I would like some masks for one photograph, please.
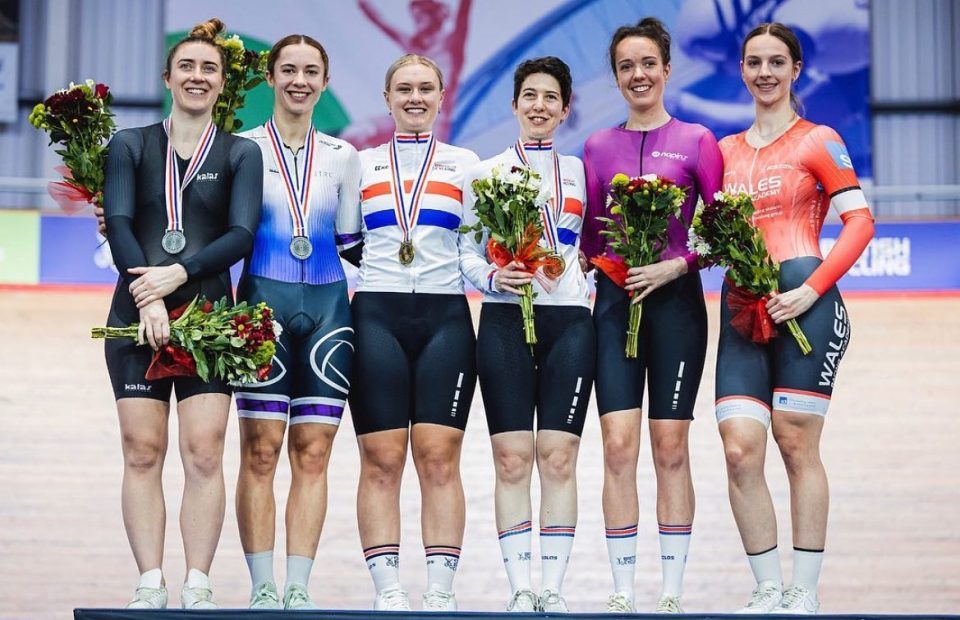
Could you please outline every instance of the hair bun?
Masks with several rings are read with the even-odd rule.
[[[190,31],[189,36],[214,40],[218,34],[224,31],[225,25],[219,18],[211,18],[205,22],[198,24]]]

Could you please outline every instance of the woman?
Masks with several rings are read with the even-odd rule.
[[[689,463],[688,436],[706,353],[706,314],[696,255],[688,251],[686,222],[690,221],[699,195],[709,201],[721,185],[722,161],[714,136],[706,128],[670,117],[663,104],[663,94],[670,75],[670,36],[658,19],[647,17],[634,26],[622,26],[614,34],[609,47],[610,64],[630,114],[623,125],[599,131],[588,138],[584,149],[588,213],[582,246],[587,258],[608,252],[597,216],[607,215],[606,199],[610,181],[617,172],[633,176],[659,174],[688,189],[681,220],[671,218],[668,231],[669,240],[658,263],[629,269],[625,290],[598,271],[594,317],[597,333],[597,401],[600,414],[604,456],[603,508],[609,557],[616,590],[607,603],[609,611],[624,612],[634,611],[634,567],[639,509],[636,478],[641,428],[641,410],[645,381],[649,382],[649,426],[656,479],[662,583],[657,612],[681,613],[682,582],[694,515],[694,494]],[[643,302],[638,358],[628,360],[624,354],[629,304]]]
[[[465,509],[459,462],[464,430],[475,384],[475,337],[459,271],[457,232],[463,212],[462,197],[465,172],[479,160],[472,152],[438,142],[431,133],[443,100],[443,76],[434,62],[423,56],[405,55],[392,64],[386,73],[384,98],[397,127],[391,142],[360,152],[362,204],[354,213],[353,222],[340,230],[346,251],[356,253],[357,240],[362,232],[362,258],[357,289],[351,306],[357,344],[350,403],[360,451],[361,467],[357,504],[360,538],[376,590],[375,609],[409,610],[409,600],[399,581],[400,510],[399,491],[409,441],[421,488],[423,542],[426,548],[428,587],[423,597],[424,610],[456,610],[452,585],[463,536]]]
[[[472,232],[461,235],[461,267],[465,276],[484,294],[477,342],[478,374],[492,442],[496,474],[495,507],[500,546],[512,592],[506,611],[568,611],[560,590],[573,543],[577,517],[576,461],[595,368],[595,337],[589,310],[589,291],[579,259],[579,241],[585,188],[582,162],[575,157],[558,155],[553,148],[553,133],[569,113],[573,82],[567,65],[559,58],[548,57],[525,61],[515,70],[512,108],[520,126],[520,139],[503,153],[484,161],[472,171],[467,180],[489,176],[494,167],[508,170],[515,165],[529,166],[540,175],[542,186],[551,189],[551,200],[540,208],[556,235],[547,234],[544,243],[563,257],[565,268],[551,293],[534,281],[535,326],[538,338],[532,354],[523,337],[523,322],[518,301],[519,287],[534,280],[521,263],[513,262],[500,267],[488,260],[485,250],[488,234],[485,230],[480,244]],[[541,596],[535,595],[531,583],[531,508],[530,487],[534,459],[537,464],[542,495],[540,509],[540,546],[543,563]],[[474,193],[466,191],[465,224],[475,224]],[[533,433],[535,409],[537,417],[537,434]]]
[[[237,491],[237,514],[240,536],[252,580],[251,609],[315,609],[307,592],[308,582],[326,512],[328,460],[349,390],[353,341],[346,281],[335,243],[336,215],[355,209],[359,199],[359,156],[350,144],[316,131],[311,122],[315,106],[328,83],[328,55],[320,43],[306,35],[288,35],[275,44],[268,55],[266,78],[274,93],[274,116],[264,125],[242,134],[259,145],[264,163],[264,202],[253,250],[237,294],[252,304],[265,300],[283,329],[271,374],[264,382],[241,386],[236,395],[241,441],[241,460]],[[285,515],[287,540],[286,581],[282,602],[273,577],[275,506],[273,483],[279,456],[288,425],[291,484]]]
[[[756,210],[754,219],[773,259],[780,263],[780,293],[773,295],[766,306],[777,325],[796,317],[814,350],[805,357],[781,328],[780,337],[765,345],[747,341],[730,326],[730,309],[722,302],[716,385],[716,413],[725,450],[731,505],[757,585],[742,613],[815,613],[818,609],[817,587],[824,548],[829,498],[826,475],[819,453],[820,439],[837,369],[849,339],[849,319],[835,283],[853,265],[873,236],[873,219],[841,138],[830,128],[799,118],[792,86],[802,69],[802,51],[795,33],[780,23],[761,24],[747,35],[742,48],[741,75],[755,103],[755,121],[747,131],[724,139],[721,145],[725,163],[724,183],[727,191],[752,193]],[[793,584],[784,591],[778,554],[776,516],[763,472],[768,429],[770,425],[785,464],[790,485],[794,560]],[[844,223],[841,235],[825,261],[821,257],[818,240],[823,220],[831,201]],[[725,282],[721,296],[725,300],[730,288]]]
[[[228,268],[250,251],[259,216],[262,193],[262,165],[260,152],[252,142],[217,131],[210,118],[224,83],[225,58],[213,38],[224,26],[216,18],[198,26],[169,52],[163,78],[173,98],[171,115],[161,124],[119,131],[109,145],[104,202],[106,227],[119,277],[108,320],[109,326],[124,326],[140,321],[140,340],[155,350],[169,342],[169,312],[200,294],[211,300],[233,299]],[[185,609],[215,609],[208,574],[222,527],[225,498],[222,464],[223,443],[232,389],[221,380],[177,377],[153,381],[144,378],[153,351],[131,342],[110,339],[106,344],[106,359],[117,403],[124,460],[122,511],[128,538],[142,577],[129,608],[164,608],[168,599],[161,570],[164,540],[165,512],[161,476],[167,442],[170,391],[176,390],[180,445],[185,481],[180,517],[187,571],[180,602]]]

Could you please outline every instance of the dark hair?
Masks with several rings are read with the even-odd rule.
[[[744,39],[741,50],[741,62],[745,61],[746,44],[753,38],[765,34],[775,37],[785,44],[788,49],[792,64],[803,61],[803,54],[800,40],[791,28],[779,22],[762,23],[748,33]],[[802,116],[803,110],[803,104],[794,91],[791,84],[790,96],[791,106],[797,114]]]
[[[319,42],[310,36],[301,34],[292,34],[284,37],[275,43],[268,54],[267,67],[267,72],[273,74],[275,65],[283,48],[291,45],[304,44],[308,45],[317,49],[320,53],[324,69],[324,79],[327,79],[329,72],[329,60],[327,52]]]
[[[661,21],[654,17],[645,17],[634,26],[622,26],[616,30],[612,37],[608,50],[610,65],[615,77],[617,73],[616,66],[616,48],[625,39],[631,37],[646,37],[655,43],[659,49],[662,63],[667,66],[670,62],[671,36]]]
[[[514,86],[513,99],[514,103],[518,100],[524,80],[532,74],[541,73],[549,75],[555,78],[559,84],[563,108],[568,106],[572,96],[572,78],[568,65],[559,58],[551,56],[526,60],[517,67],[514,74]]]
[[[227,69],[226,53],[221,46],[217,44],[216,39],[217,35],[225,29],[224,23],[219,18],[212,18],[195,26],[186,37],[177,42],[169,51],[166,61],[164,75],[168,76],[171,71],[171,67],[173,59],[178,49],[183,45],[188,43],[197,42],[204,43],[213,46],[217,51],[221,61],[221,73],[225,78]]]

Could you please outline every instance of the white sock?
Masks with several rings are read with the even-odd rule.
[[[626,527],[606,529],[606,542],[614,583],[614,592],[627,596],[632,602],[634,599],[635,564],[637,539],[637,523]]]
[[[531,573],[531,558],[532,526],[531,521],[528,520],[498,532],[499,544],[512,593],[522,589],[532,590]]]
[[[779,557],[777,546],[775,546],[765,551],[757,554],[747,554],[750,565],[756,581],[759,583],[763,581],[771,581],[782,585],[783,581],[782,572]]]
[[[261,552],[248,554],[244,555],[251,577],[253,589],[266,582],[274,583],[273,561],[274,557],[273,550]]]
[[[162,570],[159,568],[155,568],[142,573],[139,580],[138,588],[147,588],[158,589],[162,587],[163,578],[162,575]]]
[[[684,525],[674,525],[658,524],[662,572],[662,586],[661,595],[676,597],[680,597],[682,590],[682,585],[685,565],[687,558],[692,529],[692,524]]]
[[[427,578],[427,589],[435,588],[444,592],[452,592],[454,579],[458,565],[461,551],[461,547],[445,546],[427,546],[425,550],[426,554]]]
[[[287,557],[286,566],[286,584],[285,589],[290,587],[293,583],[307,588],[310,574],[314,560],[305,556],[292,555]]]
[[[575,525],[566,526],[555,525],[540,527],[540,544],[542,568],[542,585],[544,591],[549,590],[560,593],[562,584],[574,541],[575,531]]]
[[[399,567],[399,544],[386,544],[363,549],[368,569],[374,582],[375,589],[378,594],[387,589],[400,586]]]
[[[819,578],[824,554],[823,550],[813,550],[801,549],[794,547],[793,572],[793,584],[802,586],[816,595],[818,587]]]
[[[197,569],[189,569],[185,585],[190,588],[210,589],[210,584],[208,575]]]

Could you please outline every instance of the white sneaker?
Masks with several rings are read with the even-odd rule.
[[[422,607],[423,611],[457,611],[457,604],[454,593],[441,590],[432,586],[423,594],[422,603]]]
[[[394,586],[386,589],[377,594],[374,604],[374,610],[381,611],[381,610],[392,611],[411,611],[408,593],[398,586]]]
[[[820,605],[815,593],[802,586],[794,585],[785,590],[778,606],[770,613],[777,614],[810,615],[818,613]]]
[[[282,609],[283,607],[280,601],[276,586],[273,582],[268,581],[260,584],[255,588],[251,595],[249,606],[250,609]]]
[[[192,588],[184,585],[181,591],[181,605],[183,609],[194,610],[212,610],[219,608],[214,602],[211,588]]]
[[[634,613],[636,611],[633,600],[624,594],[618,592],[613,594],[608,598],[606,610],[609,613]]]
[[[752,592],[751,598],[746,605],[735,613],[742,614],[768,614],[778,606],[783,596],[782,585],[772,580],[766,580],[757,584],[756,588]]]
[[[133,598],[126,606],[127,609],[165,609],[167,605],[168,593],[165,587],[161,586],[160,588],[138,587]]]
[[[550,590],[544,590],[539,599],[540,605],[540,611],[549,612],[568,612],[568,609],[564,599],[558,592]]]
[[[515,592],[510,600],[506,609],[507,612],[536,612],[539,608],[539,602],[535,593],[528,589],[520,589]]]
[[[680,598],[677,596],[661,595],[655,609],[655,613],[661,614],[683,614],[684,612],[680,605]]]
[[[311,610],[319,609],[314,603],[310,597],[305,587],[299,584],[291,584],[286,590],[283,602],[283,609],[290,610],[300,609]]]

